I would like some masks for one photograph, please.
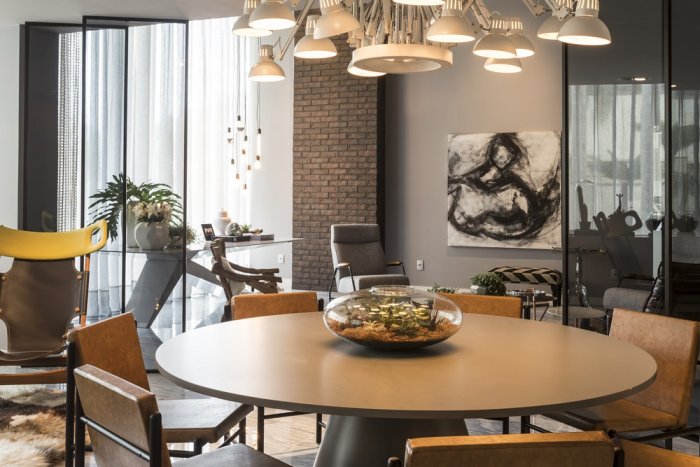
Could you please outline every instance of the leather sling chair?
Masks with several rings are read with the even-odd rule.
[[[51,233],[23,231],[0,226],[0,256],[15,258],[10,270],[0,274],[0,319],[5,328],[7,340],[5,348],[0,348],[0,366],[21,366],[34,371],[0,374],[0,384],[46,384],[66,382],[66,334],[76,318],[81,326],[85,325],[87,309],[90,254],[102,248],[107,240],[107,222],[101,221],[82,229]],[[83,270],[76,270],[77,258],[82,258]],[[99,232],[100,236],[97,242],[93,244],[93,235]]]

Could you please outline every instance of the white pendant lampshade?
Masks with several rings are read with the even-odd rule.
[[[493,72],[510,74],[517,73],[522,71],[522,65],[519,59],[515,58],[509,59],[498,59],[490,58],[485,61],[484,68],[487,70]]]
[[[427,32],[427,37],[430,41],[444,43],[463,43],[475,40],[476,34],[473,26],[462,14],[460,0],[447,0],[439,18],[431,25]]]
[[[453,62],[453,55],[451,50],[431,45],[417,44],[381,44],[368,46],[357,49],[353,52],[354,65],[363,69],[378,72],[396,74],[402,74],[437,70],[451,67]]]
[[[559,31],[563,24],[573,17],[569,14],[563,18],[561,18],[556,11],[553,11],[551,16],[544,21],[537,32],[537,37],[541,39],[550,40],[557,40],[559,33]],[[558,1],[566,10],[564,11],[573,13],[573,0]]]
[[[538,38],[548,40],[557,40],[561,26],[571,18],[569,17],[565,18],[564,20],[560,20],[556,15],[557,14],[553,14],[544,21],[538,30],[537,33]]]
[[[314,32],[314,39],[320,39],[327,38],[356,30],[361,27],[358,20],[343,7],[342,0],[320,0],[322,16],[316,22]]]
[[[611,44],[611,37],[608,27],[598,18],[599,12],[599,0],[579,0],[576,9],[575,16],[562,25],[557,39],[562,42],[570,44],[596,46]]]
[[[274,60],[273,45],[261,45],[259,52],[259,60],[257,64],[251,68],[248,76],[250,80],[258,82],[273,82],[285,80],[285,75],[282,69]]]
[[[509,20],[510,27],[506,36],[515,46],[517,58],[525,58],[534,55],[535,51],[532,43],[528,38],[523,35],[523,28],[522,21],[518,18],[514,17]]]
[[[377,72],[364,69],[356,66],[355,61],[355,52],[359,49],[355,49],[352,54],[352,58],[348,66],[347,70],[349,73],[359,77],[379,77],[387,74],[383,72]]]
[[[260,3],[260,0],[246,0],[244,6],[243,15],[236,20],[232,29],[232,33],[240,36],[253,37],[264,37],[272,34],[271,30],[252,28],[249,24],[250,15]]]
[[[294,14],[290,8],[283,4],[283,0],[262,0],[262,3],[251,13],[249,21],[249,26],[259,29],[263,29],[272,31],[286,29],[293,27],[296,23]]]
[[[316,39],[313,37],[316,22],[320,15],[308,15],[306,22],[306,35],[298,41],[294,49],[294,56],[299,58],[308,59],[321,59],[333,57],[337,55],[337,51],[335,46],[330,38]]]
[[[492,15],[490,29],[482,38],[478,40],[474,46],[473,53],[479,56],[487,58],[508,59],[517,57],[517,52],[515,46],[511,40],[506,36],[505,31],[506,30],[504,22],[498,15]]]
[[[440,6],[446,3],[445,0],[393,0],[395,3],[408,5],[423,6]]]

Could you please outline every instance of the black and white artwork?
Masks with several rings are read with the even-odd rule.
[[[560,245],[560,223],[561,183],[560,164],[561,156],[560,133],[556,131],[534,132],[470,134],[454,134],[448,136],[448,246],[469,246],[549,249]]]

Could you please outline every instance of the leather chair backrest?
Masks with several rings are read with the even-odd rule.
[[[84,288],[86,284],[86,274],[75,269],[75,260],[71,259],[48,261],[28,261],[15,259],[10,270],[0,276],[0,319],[4,321],[8,332],[8,352],[55,351],[65,345],[65,334],[69,324],[77,315],[84,312],[82,303]]]
[[[409,439],[406,446],[405,467],[426,467],[443,466],[466,467],[470,466],[493,467],[612,467],[614,460],[614,444],[603,432],[577,432],[571,433],[522,434],[478,436],[446,437]]]
[[[152,393],[123,379],[90,365],[78,367],[74,372],[77,389],[84,413],[89,418],[121,438],[136,446],[145,452],[149,451],[149,417],[158,411],[156,399]],[[122,466],[148,466],[149,463],[141,459],[90,427],[88,427],[93,451],[97,465]],[[165,443],[161,443],[161,453],[162,465],[167,467],[171,465]]]
[[[266,294],[247,294],[234,296],[232,303],[233,305],[233,319],[235,320],[255,317],[294,313],[318,311],[318,299],[315,292],[286,292],[288,293]]]
[[[698,355],[699,324],[693,321],[683,320],[664,316],[615,308],[610,333],[612,337],[629,342],[648,352],[656,361],[658,369],[655,381],[647,388],[626,399],[676,416],[679,422],[678,427],[686,426],[690,409],[692,389],[695,379],[696,364]]]
[[[149,386],[135,322],[132,313],[125,313],[73,331],[68,336],[68,341],[75,343],[76,357],[76,367],[89,364],[122,378],[148,391]]]
[[[381,243],[379,226],[375,224],[340,224],[331,226],[331,249],[334,267],[339,263],[347,262],[351,264],[353,275],[365,275],[386,274],[386,266],[384,252]],[[349,275],[347,270],[341,269],[338,274],[341,278]]]
[[[520,297],[502,296],[491,296],[472,294],[442,293],[442,295],[455,303],[460,308],[463,313],[469,313],[516,318],[520,318],[522,314],[522,301]]]

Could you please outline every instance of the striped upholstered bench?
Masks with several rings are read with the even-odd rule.
[[[489,270],[498,274],[504,282],[509,283],[521,284],[548,285],[550,286],[553,298],[553,303],[556,307],[560,304],[562,285],[562,273],[556,270],[547,268],[537,268],[505,266],[501,266]]]

